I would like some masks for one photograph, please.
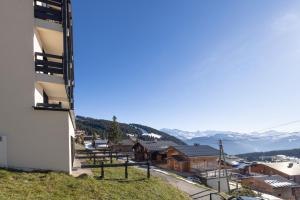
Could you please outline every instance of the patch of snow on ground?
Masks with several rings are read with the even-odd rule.
[[[144,136],[147,136],[159,139],[161,138],[161,135],[160,135],[153,133],[143,133]]]

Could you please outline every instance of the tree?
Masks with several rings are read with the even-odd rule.
[[[95,149],[96,145],[95,141],[97,138],[97,134],[98,133],[94,132],[92,134],[92,144]]]
[[[121,137],[121,131],[119,125],[117,121],[117,117],[115,116],[113,116],[113,120],[110,127],[108,131],[108,140],[113,143],[118,143],[120,141]]]

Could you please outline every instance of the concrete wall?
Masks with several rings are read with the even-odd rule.
[[[38,111],[33,109],[35,101],[34,97],[35,89],[35,76],[33,56],[34,21],[33,14],[33,4],[32,0],[0,0],[0,22],[1,26],[0,37],[0,92],[1,96],[0,101],[0,135],[7,136],[7,161],[8,167],[26,169],[46,169],[70,172],[71,167],[70,154],[70,134],[72,134],[72,128],[70,128],[69,116],[69,112],[51,111]]]
[[[219,178],[207,178],[206,183],[208,186],[218,191],[219,179]],[[220,177],[220,190],[222,192],[229,192],[228,182],[226,178],[227,177]]]

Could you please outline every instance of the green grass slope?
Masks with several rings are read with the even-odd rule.
[[[45,200],[104,200],[113,200],[117,199],[124,200],[130,200],[134,199],[141,200],[153,200],[157,199],[162,200],[184,200],[190,198],[173,187],[165,183],[158,178],[152,176],[149,180],[145,178],[145,172],[142,171],[131,167],[129,169],[129,180],[124,180],[124,168],[113,168],[105,170],[105,180],[100,180],[91,177],[77,178],[61,173],[57,173],[53,172],[45,173],[31,172],[33,173],[8,171],[0,169],[0,200],[22,200],[26,199],[30,200],[34,199]]]

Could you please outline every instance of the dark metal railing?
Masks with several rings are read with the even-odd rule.
[[[54,21],[58,23],[62,23],[62,18],[63,20],[62,13],[62,0],[34,0],[34,9],[35,17],[41,19],[45,20],[49,20]]]
[[[54,109],[58,109],[62,108],[62,104],[60,101],[58,104],[54,104],[44,103],[37,103],[36,106],[42,108]]]
[[[35,71],[37,72],[41,72],[45,74],[63,74],[64,72],[63,62],[63,58],[62,56],[47,54],[43,53],[35,52]]]

